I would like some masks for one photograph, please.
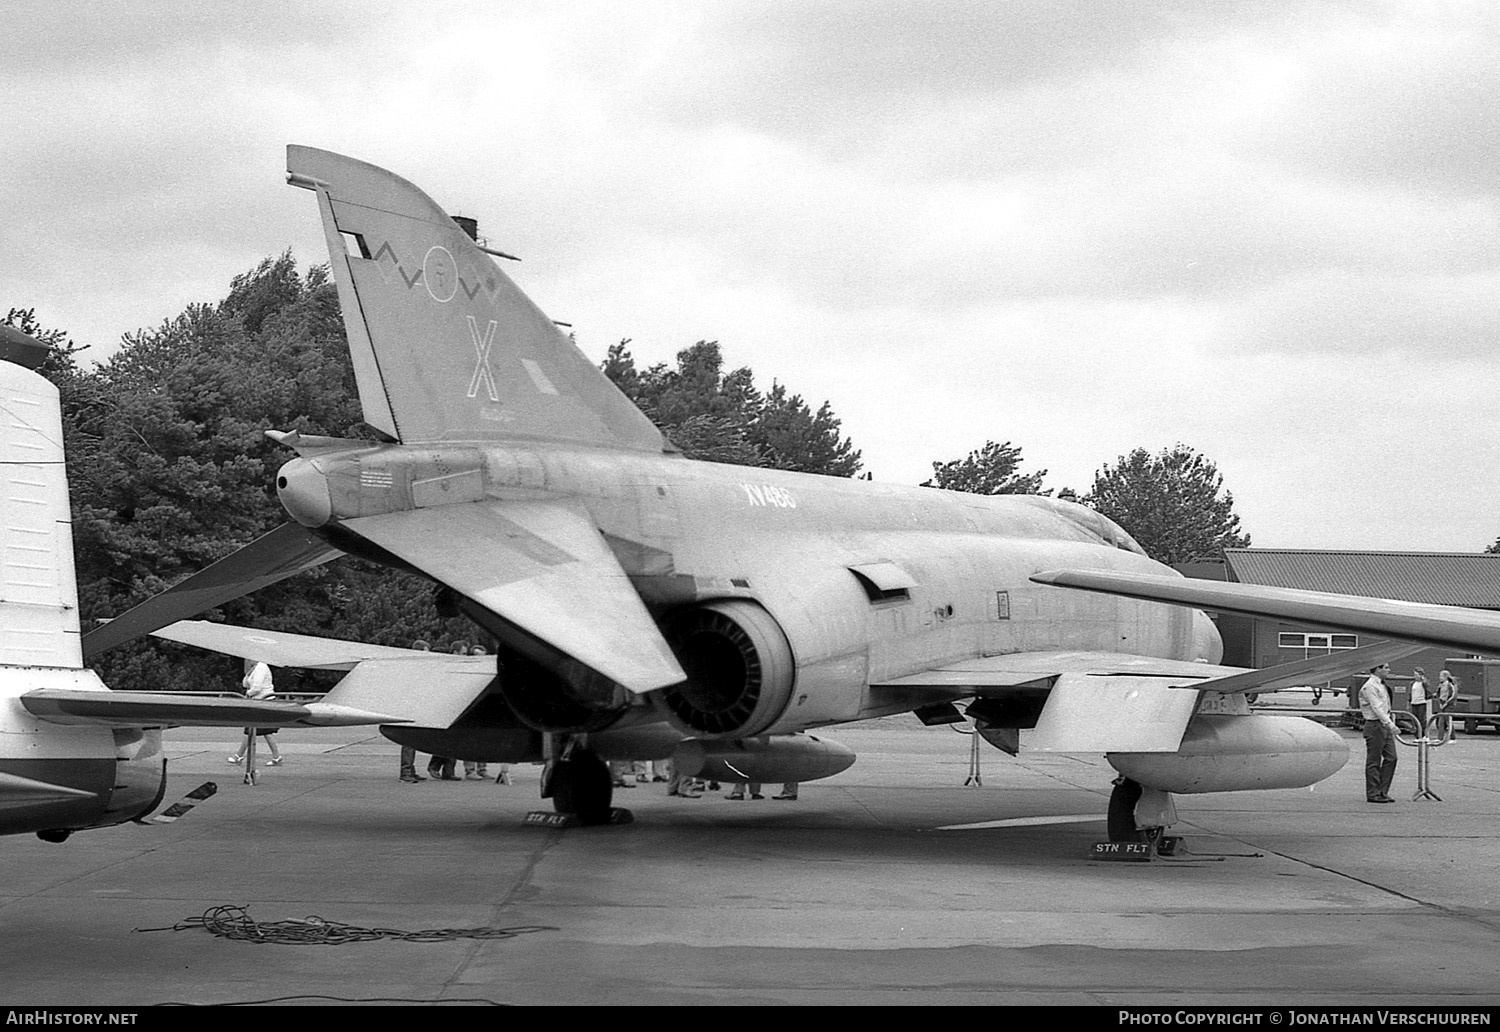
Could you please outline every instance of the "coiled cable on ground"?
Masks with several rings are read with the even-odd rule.
[[[560,930],[552,926],[533,926],[426,929],[416,931],[382,928],[365,928],[312,916],[303,918],[264,922],[253,919],[245,906],[221,905],[208,909],[202,916],[187,918],[169,928],[141,929],[137,931],[176,931],[202,927],[216,936],[233,940],[288,945],[334,945],[390,939],[411,942],[439,942],[457,939],[507,939],[530,933]]]

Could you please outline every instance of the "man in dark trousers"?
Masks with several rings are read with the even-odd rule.
[[[1397,763],[1396,738],[1397,730],[1391,710],[1391,701],[1386,679],[1391,673],[1389,663],[1371,668],[1370,676],[1359,691],[1360,710],[1364,720],[1364,735],[1367,747],[1365,771],[1367,801],[1374,803],[1394,803],[1389,793]]]

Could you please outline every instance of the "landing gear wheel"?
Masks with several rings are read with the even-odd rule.
[[[1122,842],[1137,843],[1146,841],[1146,835],[1135,826],[1135,810],[1142,793],[1142,785],[1122,776],[1116,782],[1110,798],[1107,814],[1107,829],[1110,842]]]
[[[553,801],[556,812],[574,814],[582,825],[598,825],[610,823],[612,810],[611,805],[613,786],[611,774],[606,764],[591,751],[584,749],[575,749],[569,759],[558,762],[553,777]]]

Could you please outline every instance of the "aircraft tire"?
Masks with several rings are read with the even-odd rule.
[[[583,825],[597,825],[610,823],[613,784],[610,772],[606,764],[592,751],[576,748],[570,758],[559,763],[553,777],[553,801],[556,812],[574,814]]]
[[[1107,814],[1107,828],[1109,840],[1113,842],[1146,842],[1145,834],[1136,828],[1135,819],[1135,809],[1142,793],[1142,785],[1128,778],[1121,778],[1116,784],[1111,794]]]

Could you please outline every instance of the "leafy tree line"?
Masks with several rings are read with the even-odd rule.
[[[675,370],[662,363],[639,370],[625,340],[610,348],[601,369],[689,458],[852,478],[861,469],[861,454],[840,431],[841,424],[825,400],[815,413],[800,395],[791,394],[777,381],[765,394],[756,388],[751,370],[745,367],[725,373],[718,341],[701,341],[677,353]]]
[[[1233,511],[1233,495],[1223,488],[1223,478],[1210,460],[1181,443],[1154,454],[1140,447],[1097,470],[1092,488],[1082,496],[1065,487],[1057,497],[1082,503],[1113,519],[1129,532],[1150,556],[1169,565],[1216,553],[1225,547],[1249,547],[1250,537],[1240,532],[1240,519]],[[934,476],[922,486],[982,494],[1052,494],[1039,486],[1047,471],[1021,474],[1021,447],[990,441],[961,460],[933,463]]]

